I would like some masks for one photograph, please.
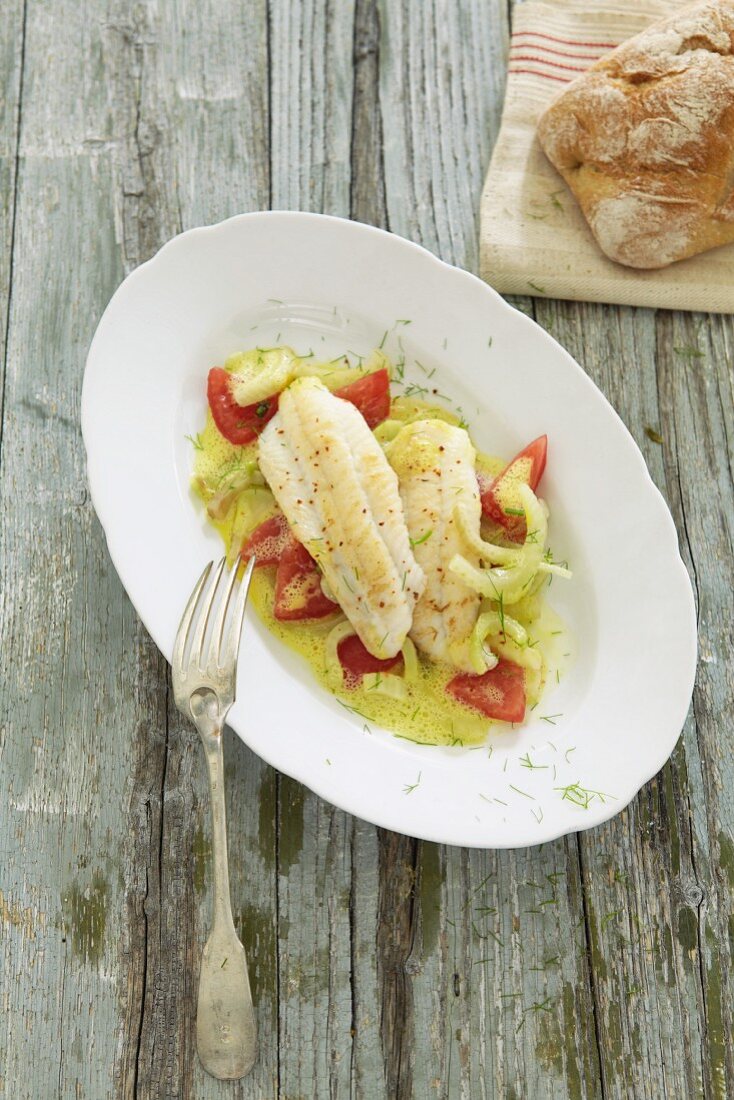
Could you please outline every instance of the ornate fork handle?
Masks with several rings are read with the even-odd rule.
[[[256,1024],[245,953],[234,926],[231,910],[228,867],[225,802],[223,777],[222,718],[213,719],[207,714],[196,715],[196,703],[192,700],[191,710],[204,747],[208,771],[212,814],[212,842],[214,873],[214,911],[212,928],[203,952],[199,983],[197,1017],[197,1047],[202,1064],[209,1073],[220,1079],[237,1079],[249,1073],[256,1059]]]

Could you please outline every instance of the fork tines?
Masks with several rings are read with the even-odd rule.
[[[183,678],[189,669],[234,677],[239,643],[252,571],[255,563],[253,559],[246,565],[238,584],[241,564],[239,557],[230,571],[226,571],[226,559],[222,558],[215,569],[213,561],[208,563],[194,588],[183,615],[177,634],[172,661],[174,672]]]

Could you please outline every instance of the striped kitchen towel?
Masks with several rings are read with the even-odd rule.
[[[610,261],[601,253],[569,188],[544,155],[535,135],[537,119],[551,100],[560,90],[601,56],[654,21],[682,5],[674,0],[615,0],[609,5],[592,0],[530,0],[515,6],[508,65],[507,91],[500,130],[485,182],[481,203],[481,272],[484,279],[501,292],[675,309],[734,312],[734,245],[725,246],[659,270],[646,272],[627,268]]]

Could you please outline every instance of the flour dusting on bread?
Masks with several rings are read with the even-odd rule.
[[[575,195],[602,250],[611,258],[633,267],[654,269],[734,239],[734,0],[706,0],[658,22],[604,57],[564,90],[541,116],[537,133],[547,156],[566,180]]]
[[[670,203],[663,202],[654,196],[637,192],[623,192],[614,197],[605,198],[596,203],[589,215],[590,225],[597,239],[606,241],[605,251],[619,262],[635,267],[654,266],[646,262],[651,253],[656,258],[655,266],[664,266],[676,260],[690,239],[691,227],[700,212],[695,206],[682,200],[672,208]]]

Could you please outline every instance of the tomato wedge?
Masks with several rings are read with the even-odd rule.
[[[335,611],[338,606],[324,595],[321,585],[321,573],[305,547],[295,539],[283,514],[279,513],[262,522],[251,534],[242,548],[241,556],[245,561],[254,555],[256,559],[256,567],[277,565],[275,584],[274,617],[281,621],[293,621],[312,618],[321,618]]]
[[[321,585],[321,574],[316,564],[303,545],[294,540],[283,552],[278,563],[275,584],[274,617],[280,621],[292,621],[314,618],[322,618],[338,609],[338,605],[328,598],[323,592]]]
[[[500,721],[515,723],[521,722],[525,716],[526,700],[524,670],[519,666],[501,658],[497,665],[492,669],[479,676],[459,674],[448,683],[446,690],[461,703],[478,711],[490,718]]]
[[[512,460],[494,480],[488,483],[486,477],[478,476],[483,514],[504,528],[509,538],[517,542],[524,542],[527,533],[525,517],[522,511],[522,504],[517,490],[518,484],[525,483],[535,492],[544,472],[547,456],[547,436],[543,435],[532,442]]]
[[[247,560],[251,557],[256,557],[256,567],[278,565],[285,551],[296,541],[284,515],[279,512],[262,523],[252,532],[245,542],[240,553],[243,560]]]
[[[361,412],[369,427],[373,429],[388,417],[390,409],[389,377],[386,369],[381,369],[364,376],[335,391],[335,396],[339,397],[352,403]]]
[[[209,371],[207,389],[208,402],[216,425],[221,434],[233,445],[246,445],[256,439],[264,427],[277,411],[279,395],[275,395],[260,402],[247,406],[240,406],[234,399],[231,392],[229,372],[220,367],[214,367]]]
[[[337,651],[340,663],[344,672],[345,686],[350,687],[357,687],[365,674],[376,673],[387,673],[403,661],[400,653],[391,658],[381,659],[374,656],[368,651],[357,635],[350,635],[338,644]]]

